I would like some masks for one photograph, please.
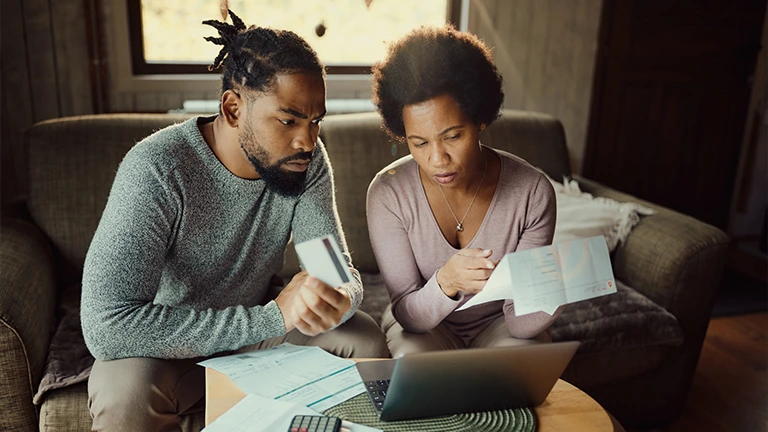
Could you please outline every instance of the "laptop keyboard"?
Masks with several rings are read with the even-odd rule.
[[[384,402],[386,395],[389,386],[390,380],[378,380],[374,381],[365,381],[366,389],[371,400],[377,413],[381,413]]]

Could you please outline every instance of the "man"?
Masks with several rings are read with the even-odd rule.
[[[93,420],[93,430],[179,430],[178,415],[199,408],[204,392],[203,368],[195,365],[203,358],[219,353],[266,348],[285,342],[318,346],[343,357],[387,357],[386,339],[372,318],[357,310],[363,294],[359,273],[352,268],[355,279],[336,290],[301,271],[271,302],[267,297],[270,281],[282,265],[283,251],[292,233],[296,243],[329,234],[337,239],[351,265],[335,206],[331,166],[322,143],[318,141],[319,124],[325,114],[324,70],[314,51],[295,33],[255,27],[247,28],[233,13],[234,26],[219,21],[205,21],[218,29],[221,37],[207,39],[224,46],[212,67],[224,66],[220,114],[212,118],[197,118],[160,130],[136,145],[121,163],[106,207],[88,253],[84,269],[81,320],[86,343],[96,359],[89,382],[89,407]]]

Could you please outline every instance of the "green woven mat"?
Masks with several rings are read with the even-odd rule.
[[[536,418],[532,410],[528,408],[523,408],[455,415],[426,419],[385,422],[380,421],[367,394],[363,393],[341,404],[324,411],[324,415],[335,416],[353,422],[377,428],[389,432],[411,431],[428,432],[438,431],[443,432],[473,431],[494,432],[528,432],[536,430]]]

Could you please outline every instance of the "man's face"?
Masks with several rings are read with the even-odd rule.
[[[326,112],[325,105],[325,82],[320,74],[295,73],[277,76],[272,90],[249,98],[247,104],[246,118],[238,136],[239,144],[259,175],[264,180],[267,187],[278,193],[289,196],[298,196],[303,190],[308,166],[313,154],[319,131],[319,124]]]

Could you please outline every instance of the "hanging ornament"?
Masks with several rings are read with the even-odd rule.
[[[323,37],[327,29],[324,23],[324,21],[321,21],[315,28],[315,32],[318,37]]]

